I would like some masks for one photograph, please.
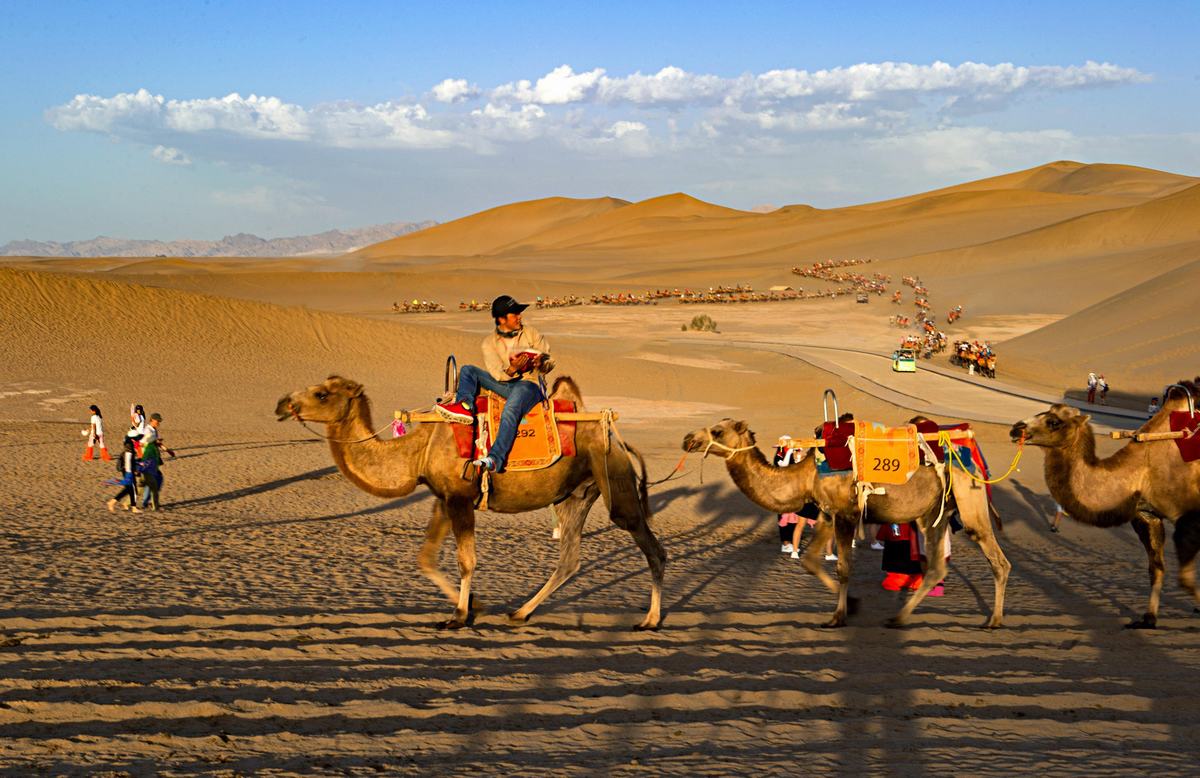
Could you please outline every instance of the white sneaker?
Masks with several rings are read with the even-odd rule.
[[[826,554],[824,558],[826,562],[827,561],[837,561],[839,557],[835,554]]]
[[[884,550],[884,545],[880,541],[873,541],[870,547],[873,550]]]
[[[798,551],[793,550],[790,555],[791,560],[792,559],[799,559],[802,557],[801,556]]]
[[[791,543],[783,543],[781,546],[781,553],[791,553],[794,551],[793,547]]]
[[[852,548],[858,548],[857,539],[852,539]]]

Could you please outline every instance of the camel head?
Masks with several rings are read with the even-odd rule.
[[[1047,448],[1060,448],[1073,445],[1082,433],[1090,436],[1089,424],[1090,416],[1081,413],[1075,408],[1062,404],[1054,404],[1048,410],[1013,425],[1010,431],[1010,436],[1013,442],[1017,442],[1023,437],[1027,444]]]
[[[333,423],[347,419],[352,401],[363,395],[363,386],[355,381],[336,375],[332,375],[322,383],[292,393],[281,398],[277,404],[275,412],[279,421],[285,421],[292,418],[303,421],[323,423]]]
[[[705,451],[726,459],[738,450],[756,446],[755,436],[745,421],[737,421],[727,418],[714,425],[696,430],[686,435],[681,448],[687,452]]]

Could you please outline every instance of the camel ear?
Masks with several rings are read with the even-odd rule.
[[[1086,424],[1090,422],[1091,416],[1086,414],[1079,417],[1081,424]]]
[[[362,385],[350,379],[335,375],[331,375],[327,380],[331,387],[339,391],[344,392],[351,398],[362,396],[364,389]]]
[[[742,420],[734,421],[733,429],[736,433],[740,434],[744,434],[748,429],[748,425],[746,421]]]

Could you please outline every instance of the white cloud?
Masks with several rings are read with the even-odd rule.
[[[337,147],[396,148],[443,148],[461,143],[454,133],[434,127],[430,116],[420,104],[381,103],[373,106],[329,105],[306,109],[274,97],[242,96],[235,92],[220,98],[172,100],[140,88],[136,93],[121,93],[109,98],[92,95],[77,95],[72,101],[47,111],[47,121],[60,130],[91,131],[135,138],[154,137],[167,133],[179,135],[221,134],[253,139],[311,142]]]
[[[433,87],[432,94],[435,100],[442,103],[456,103],[479,96],[480,92],[478,87],[470,84],[464,79],[454,79],[448,78]]]
[[[605,77],[601,79],[598,90],[598,99],[608,103],[627,102],[639,105],[664,105],[713,102],[723,99],[737,81],[710,75],[692,74],[677,67],[669,66],[652,75],[644,75],[638,72],[626,77],[614,78]]]
[[[97,132],[148,146],[157,160],[186,165],[193,138],[207,137],[236,142],[277,142],[343,149],[402,150],[466,149],[476,153],[495,153],[499,144],[549,142],[562,148],[642,156],[656,152],[719,147],[732,153],[784,152],[814,135],[852,134],[866,138],[910,137],[968,114],[1002,110],[1015,100],[1073,90],[1146,82],[1149,76],[1135,69],[1089,61],[1079,66],[961,63],[864,63],[822,70],[780,69],[727,77],[669,66],[649,74],[609,75],[602,67],[579,73],[565,63],[536,79],[520,79],[487,89],[460,78],[446,78],[431,88],[428,103],[391,101],[368,105],[345,102],[304,107],[277,97],[231,93],[223,97],[174,100],[142,89],[109,97],[82,94],[46,112],[47,121],[60,130]],[[483,107],[463,105],[486,94]]]
[[[559,105],[582,101],[591,96],[605,71],[599,68],[583,73],[575,73],[569,65],[561,65],[533,83],[528,80],[522,80],[502,85],[492,91],[493,99],[499,101],[510,101],[548,105]]]
[[[151,152],[151,156],[155,159],[166,164],[185,166],[191,165],[192,161],[187,155],[177,148],[158,145]]]

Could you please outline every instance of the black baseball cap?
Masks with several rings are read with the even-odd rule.
[[[493,300],[491,307],[491,313],[493,318],[500,318],[511,313],[521,313],[529,306],[526,304],[520,304],[512,297],[508,295],[501,295]]]

